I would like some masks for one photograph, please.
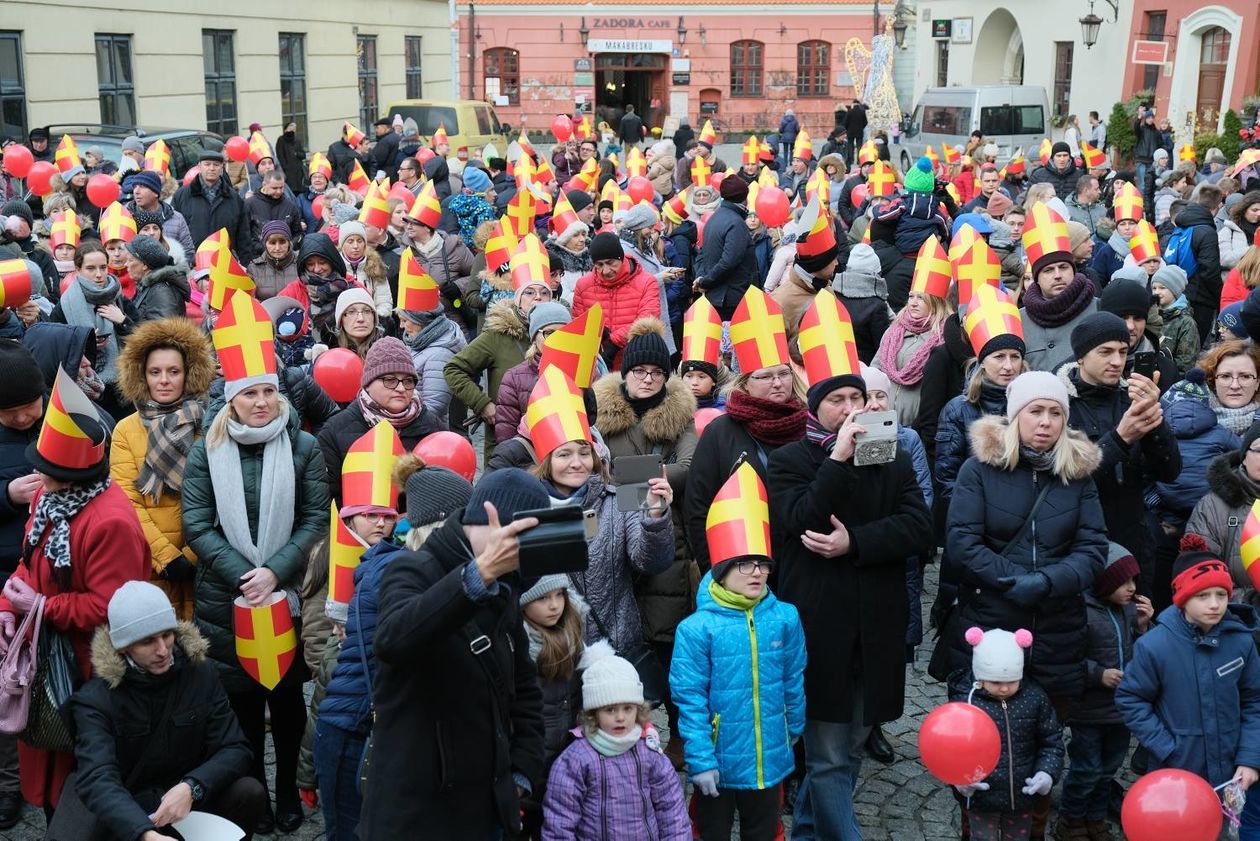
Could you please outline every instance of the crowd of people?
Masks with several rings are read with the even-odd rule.
[[[1254,645],[1260,485],[1260,236],[1260,151],[1231,160],[1183,146],[1170,170],[1140,123],[1137,170],[1113,170],[1101,124],[1001,162],[986,138],[929,152],[904,172],[856,102],[821,154],[791,112],[774,139],[744,137],[737,165],[718,160],[713,125],[658,141],[638,125],[602,139],[586,119],[564,120],[550,155],[520,138],[453,158],[444,129],[422,138],[412,119],[381,118],[370,136],[349,123],[327,151],[306,155],[289,126],[273,147],[257,125],[175,181],[163,147],[128,137],[120,164],[37,130],[26,140],[32,157],[58,169],[47,191],[6,176],[0,243],[0,682],[32,652],[62,668],[69,684],[50,712],[0,707],[0,829],[15,825],[26,802],[46,812],[50,838],[157,839],[194,810],[218,813],[253,835],[294,831],[318,809],[329,839],[439,838],[726,838],[775,839],[791,814],[791,838],[861,841],[854,794],[864,760],[897,761],[881,727],[904,713],[907,668],[929,632],[937,637],[928,673],[999,724],[1002,756],[991,776],[956,788],[963,839],[1113,839],[1120,766],[1189,770],[1238,803],[1260,772],[1260,658]],[[1241,809],[1240,839],[1260,838],[1260,797]],[[98,207],[88,181],[112,177],[118,199]],[[270,784],[263,763],[268,730],[276,762]]]

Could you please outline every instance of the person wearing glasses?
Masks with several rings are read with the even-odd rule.
[[[424,404],[418,386],[419,381],[411,352],[406,344],[397,338],[383,337],[373,344],[365,359],[360,391],[354,399],[328,421],[319,432],[318,441],[325,461],[329,491],[334,501],[340,506],[342,465],[347,452],[356,441],[384,419],[395,428],[406,450],[411,451],[425,436],[447,428]]]
[[[856,435],[866,431],[861,422],[867,407],[867,383],[855,373],[819,379],[808,391],[809,418],[805,437],[770,453],[767,484],[773,545],[778,556],[777,594],[800,611],[809,656],[804,678],[807,707],[804,741],[807,774],[794,806],[793,838],[856,841],[862,839],[852,801],[866,742],[872,726],[901,717],[905,691],[905,642],[909,611],[906,589],[906,559],[931,551],[935,544],[931,518],[909,454],[899,448],[891,463],[858,466],[854,461]]]
[[[366,359],[371,347],[385,334],[378,322],[378,314],[373,302],[373,296],[366,290],[357,286],[351,286],[337,296],[334,313],[335,317],[334,328],[335,346],[351,350],[361,359]]]

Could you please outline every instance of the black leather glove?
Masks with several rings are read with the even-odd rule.
[[[1024,607],[1032,607],[1051,592],[1051,584],[1048,578],[1040,571],[1027,574],[998,579],[998,583],[1006,587],[1005,595],[1019,606]]]
[[[162,578],[173,583],[189,581],[194,579],[197,567],[181,555],[169,562],[162,572]]]

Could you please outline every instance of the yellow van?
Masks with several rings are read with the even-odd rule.
[[[449,140],[451,152],[462,162],[470,159],[470,150],[476,153],[489,143],[494,143],[499,149],[501,155],[506,152],[506,144],[502,142],[506,128],[500,124],[493,107],[486,102],[473,100],[441,100],[416,99],[397,101],[388,105],[384,115],[391,119],[396,115],[401,115],[403,119],[411,118],[416,122],[421,137],[427,140],[440,125],[445,127]]]

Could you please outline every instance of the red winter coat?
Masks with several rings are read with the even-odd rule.
[[[619,369],[622,351],[628,340],[629,329],[636,320],[643,317],[660,317],[660,293],[657,279],[649,273],[634,258],[624,257],[621,271],[610,282],[606,282],[593,270],[579,278],[576,285],[572,308],[573,320],[577,320],[598,301],[603,307],[604,326],[617,350],[616,356],[609,369]]]
[[[43,553],[50,527],[27,563],[19,564],[13,575],[47,597],[44,610],[45,624],[68,634],[84,682],[92,676],[90,649],[94,629],[107,622],[107,608],[110,598],[121,585],[130,580],[149,581],[151,566],[150,548],[130,499],[116,483],[111,482],[105,491],[92,500],[70,522],[71,576],[69,589],[62,590],[53,578],[51,563]],[[19,761],[23,799],[35,806],[56,806],[66,777],[74,770],[74,753],[38,750],[19,741]],[[14,612],[8,600],[0,595],[0,612]],[[33,512],[43,492],[41,488],[30,503]]]
[[[539,358],[537,353],[529,351],[526,360],[509,369],[502,378],[496,397],[496,408],[494,430],[496,444],[509,440],[517,434],[519,424],[526,411],[531,393],[539,378]]]
[[[1225,278],[1222,289],[1219,307],[1222,310],[1233,304],[1246,299],[1250,290],[1245,285],[1237,268],[1236,267],[1229,270]]]

